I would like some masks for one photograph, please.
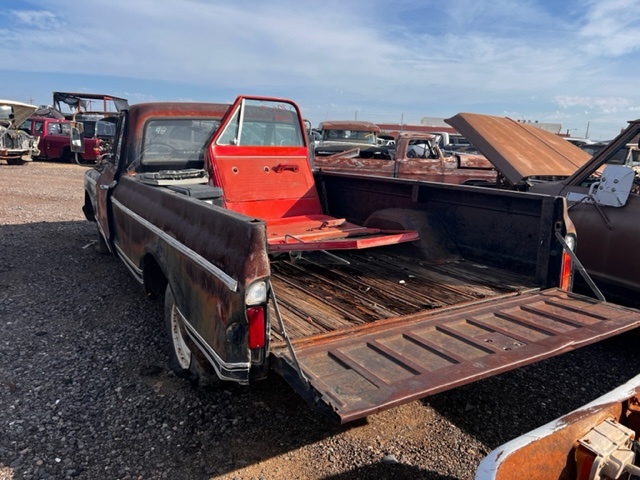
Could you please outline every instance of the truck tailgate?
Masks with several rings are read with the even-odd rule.
[[[640,311],[597,301],[590,298],[556,289],[550,289],[503,296],[458,307],[389,319],[317,336],[292,341],[301,370],[310,383],[307,388],[295,369],[287,348],[281,344],[273,349],[273,367],[311,404],[343,423],[355,420],[388,408],[484,378],[587,345],[637,327],[640,323]]]

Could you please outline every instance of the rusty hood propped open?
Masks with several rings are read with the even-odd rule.
[[[439,311],[417,314],[411,319],[390,319],[342,331],[293,341],[298,362],[310,385],[308,389],[301,381],[285,346],[278,347],[272,352],[274,368],[312,405],[344,423],[402,404],[585,346],[640,326],[640,312],[557,289],[535,291],[472,304],[445,312]]]
[[[500,117],[471,113],[459,113],[445,121],[468,139],[496,168],[510,182],[514,185],[529,177],[536,176],[559,176],[568,177],[591,158],[589,154],[557,135],[539,128],[504,117]]]

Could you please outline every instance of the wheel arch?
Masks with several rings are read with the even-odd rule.
[[[84,195],[84,204],[82,208],[85,218],[89,221],[96,222],[95,214],[95,210],[91,198],[91,196],[87,190],[85,190]]]
[[[168,279],[158,261],[151,253],[147,253],[143,258],[142,265],[144,290],[147,296],[153,299],[157,298],[165,294],[165,291],[168,284]]]

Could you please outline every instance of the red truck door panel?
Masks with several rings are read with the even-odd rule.
[[[344,423],[417,399],[484,378],[587,345],[640,326],[640,312],[557,289],[542,291],[534,291],[515,296],[506,296],[491,303],[471,305],[446,312],[422,312],[409,321],[405,316],[354,327],[345,331],[293,340],[297,359],[311,387],[306,389],[293,367],[285,345],[272,345],[275,368],[306,399]]]
[[[281,147],[250,147],[215,145],[210,150],[213,161],[216,185],[223,187],[225,206],[229,209],[266,220],[270,250],[279,251],[362,248],[416,240],[418,236],[416,232],[387,232],[355,225],[344,220],[323,215],[313,176],[306,155],[306,148],[288,149],[286,153]],[[257,155],[255,148],[271,148],[274,155]]]
[[[322,212],[312,173],[308,165],[306,147],[287,147],[285,152],[282,147],[257,147],[229,145],[215,145],[211,147],[216,185],[223,188],[226,208],[251,216],[259,217],[267,220],[309,214],[321,214]]]

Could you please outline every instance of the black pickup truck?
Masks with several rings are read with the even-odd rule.
[[[163,297],[174,372],[194,380],[223,380],[249,384],[273,371],[283,376],[309,403],[344,423],[391,407],[565,352],[636,327],[640,322],[639,312],[571,293],[571,257],[565,247],[576,243],[563,198],[474,187],[335,173],[312,173],[303,119],[295,103],[285,99],[240,96],[231,104],[167,103],[136,104],[120,114],[113,153],[85,174],[85,217],[97,223],[100,248],[119,257],[150,297]]]

